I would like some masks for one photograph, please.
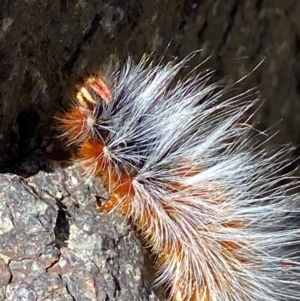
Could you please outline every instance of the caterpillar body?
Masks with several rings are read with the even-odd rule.
[[[78,151],[74,159],[77,164],[84,167],[87,177],[100,177],[111,196],[99,206],[99,210],[107,212],[116,210],[131,220],[155,255],[158,273],[157,284],[166,286],[169,301],[249,301],[300,300],[300,276],[298,248],[300,231],[295,225],[299,203],[299,195],[290,191],[299,186],[298,181],[292,179],[290,175],[279,175],[287,163],[283,158],[288,149],[279,150],[269,158],[254,140],[249,138],[251,127],[239,121],[257,101],[244,99],[242,95],[220,102],[223,92],[215,92],[216,85],[207,84],[209,75],[205,74],[176,79],[189,58],[180,61],[174,60],[166,64],[151,62],[152,58],[144,56],[137,65],[129,58],[122,68],[112,66],[100,75],[92,75],[77,83],[73,102],[68,110],[58,116],[62,136],[67,138],[69,144],[78,145]]]

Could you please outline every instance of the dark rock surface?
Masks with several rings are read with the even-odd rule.
[[[242,91],[255,87],[260,93],[264,104],[257,114],[258,126],[262,131],[281,121],[275,130],[281,129],[271,143],[299,143],[300,103],[299,97],[300,51],[300,3],[296,0],[284,1],[262,0],[230,0],[225,2],[221,0],[150,1],[146,0],[122,1],[117,0],[105,1],[92,0],[84,1],[49,0],[44,1],[2,1],[0,8],[0,142],[0,155],[13,162],[20,156],[26,156],[34,149],[41,146],[48,129],[47,125],[53,123],[53,113],[69,100],[74,82],[87,71],[98,69],[109,57],[117,55],[122,62],[130,53],[137,60],[145,53],[154,51],[158,54],[183,57],[198,49],[203,49],[190,63],[192,68],[210,57],[205,65],[217,70],[216,78],[231,77],[235,80],[247,75],[247,79],[240,84]],[[260,68],[251,72],[261,62]]]
[[[297,147],[300,141],[299,129],[300,121],[300,59],[300,2],[296,0],[283,1],[275,0],[165,0],[152,1],[146,0],[110,1],[88,0],[69,1],[65,0],[25,0],[19,1],[5,0],[0,2],[0,172],[10,172],[26,176],[49,169],[49,173],[41,172],[27,179],[9,174],[0,177],[0,300],[158,300],[151,291],[149,284],[151,277],[145,276],[140,245],[123,219],[115,214],[107,216],[96,212],[94,196],[103,193],[94,186],[82,184],[80,178],[75,171],[57,169],[51,172],[47,163],[47,157],[62,160],[68,157],[63,144],[56,139],[53,115],[70,101],[74,84],[78,78],[86,72],[96,70],[109,59],[116,56],[122,61],[130,54],[137,60],[144,54],[152,51],[167,58],[177,56],[181,58],[198,49],[203,49],[190,62],[191,69],[210,57],[208,61],[199,67],[200,71],[208,67],[216,70],[215,80],[230,76],[232,81],[248,76],[238,84],[240,92],[253,88],[258,90],[264,103],[256,115],[256,127],[262,131],[276,125],[271,131],[281,130],[266,146],[291,142]],[[76,182],[81,188],[70,188]],[[293,155],[300,155],[299,147]]]

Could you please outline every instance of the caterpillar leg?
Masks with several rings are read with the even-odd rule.
[[[132,179],[125,175],[122,175],[118,177],[115,175],[106,176],[104,174],[101,178],[105,186],[110,188],[108,190],[114,191],[110,195],[108,200],[97,206],[97,209],[102,212],[110,212],[115,209],[121,214],[127,217],[131,216],[132,212],[132,200],[134,196],[134,192],[132,188]]]

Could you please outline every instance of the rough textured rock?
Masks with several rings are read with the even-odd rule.
[[[0,300],[33,300],[116,300],[121,301],[136,300],[159,300],[151,290],[151,281],[143,266],[143,256],[140,245],[132,231],[122,217],[98,213],[95,208],[96,198],[105,195],[100,182],[93,182],[89,184],[82,184],[80,177],[74,169],[64,169],[56,168],[55,172],[49,173],[41,172],[27,180],[15,175],[0,175],[0,194],[1,198],[0,217]]]
[[[11,172],[26,176],[34,174],[41,170],[48,170],[47,157],[61,160],[68,157],[63,144],[55,139],[54,114],[69,102],[74,84],[79,76],[99,68],[106,60],[116,56],[122,61],[130,54],[137,60],[145,53],[154,51],[159,55],[164,54],[166,58],[176,56],[183,57],[195,50],[202,49],[190,62],[190,68],[195,67],[209,57],[208,61],[198,67],[199,71],[208,67],[217,70],[213,79],[231,76],[231,80],[236,80],[248,75],[237,87],[240,92],[255,87],[259,91],[264,103],[256,115],[256,128],[264,130],[278,123],[272,131],[281,130],[267,145],[292,142],[296,145],[300,142],[299,128],[300,120],[299,80],[300,68],[300,3],[296,0],[283,1],[265,0],[174,0],[170,1],[130,0],[126,1],[114,0],[105,1],[93,0],[68,1],[64,0],[25,0],[19,1],[5,0],[0,2],[0,172]],[[41,172],[27,180],[13,175],[2,176],[0,180],[0,300],[79,300],[156,300],[144,286],[143,281],[149,277],[143,276],[141,248],[124,221],[115,215],[105,216],[95,212],[94,202],[91,197],[99,192],[90,192],[91,186],[80,184],[81,189],[70,189],[70,176],[65,176],[61,169],[51,173]],[[296,148],[295,155],[299,155],[300,151]],[[81,183],[75,172],[74,178]],[[76,295],[84,290],[85,295]]]

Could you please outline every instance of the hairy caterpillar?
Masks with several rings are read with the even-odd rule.
[[[92,75],[77,84],[73,102],[68,110],[58,117],[61,129],[69,144],[78,145],[78,152],[74,159],[77,164],[83,166],[88,177],[99,177],[104,183],[110,195],[110,199],[99,206],[99,210],[108,212],[115,209],[133,222],[157,257],[158,276],[157,283],[167,286],[169,299],[173,301],[197,301],[300,300],[300,281],[299,256],[297,252],[300,231],[295,225],[299,195],[289,192],[300,185],[288,175],[278,175],[287,162],[282,158],[288,149],[279,150],[271,157],[266,156],[264,151],[259,150],[259,143],[249,138],[250,127],[239,122],[247,110],[252,107],[255,101],[244,100],[242,95],[223,102],[218,101],[223,92],[215,92],[216,86],[207,84],[208,75],[176,79],[189,58],[179,61],[174,60],[166,64],[151,62],[151,57],[144,56],[137,66],[129,59],[121,69],[112,67],[101,75]]]

